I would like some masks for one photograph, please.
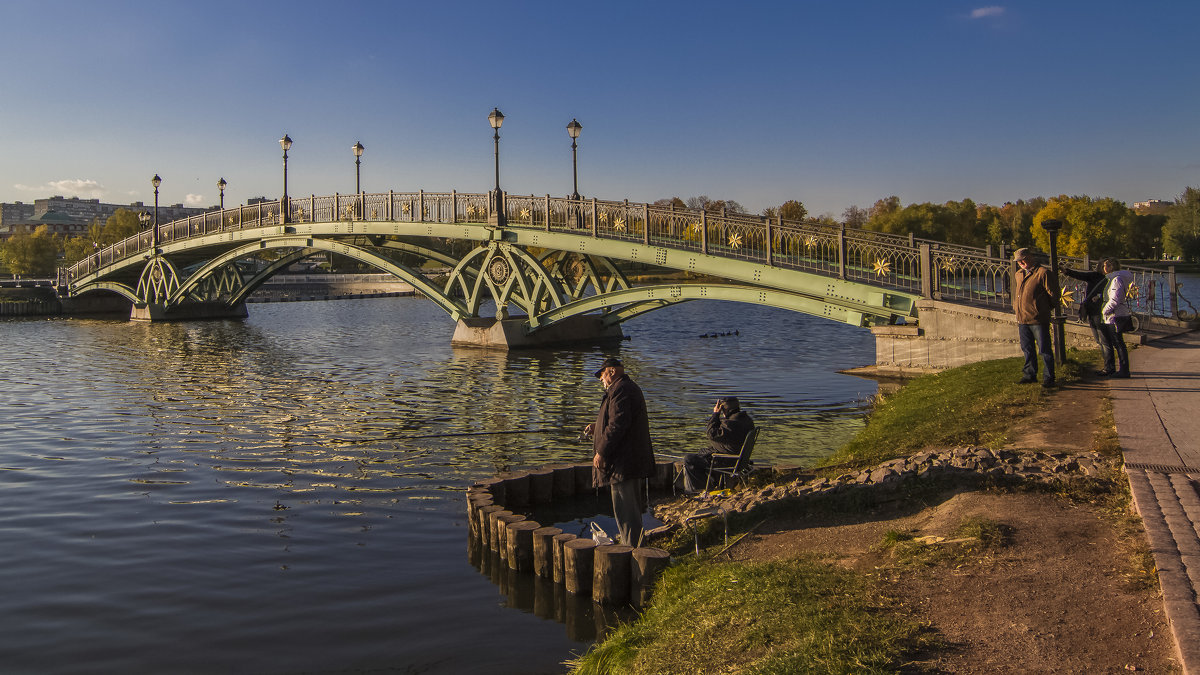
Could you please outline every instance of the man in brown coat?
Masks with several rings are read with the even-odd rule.
[[[1039,355],[1044,366],[1041,386],[1049,388],[1055,385],[1054,357],[1050,338],[1050,323],[1053,303],[1058,301],[1060,295],[1056,275],[1036,260],[1032,251],[1023,247],[1014,253],[1013,259],[1018,267],[1013,295],[1013,305],[1018,328],[1020,345],[1025,358],[1020,384],[1037,382],[1038,367],[1037,363]]]
[[[594,445],[593,482],[595,487],[610,486],[614,514],[619,532],[619,543],[635,547],[639,545],[642,533],[642,516],[646,509],[646,479],[654,474],[655,467],[646,406],[642,391],[624,372],[622,363],[614,358],[607,358],[595,375],[603,383],[605,390],[596,422],[585,427],[584,434],[592,436]]]

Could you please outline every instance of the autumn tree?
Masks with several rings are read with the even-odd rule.
[[[96,241],[103,247],[113,244],[138,233],[141,228],[138,213],[125,208],[119,208],[106,221],[104,226],[98,234]]]
[[[1193,262],[1200,260],[1200,188],[1187,187],[1184,192],[1168,210],[1167,219],[1163,229],[1163,242],[1165,255],[1172,257],[1179,257],[1186,261]]]
[[[981,228],[986,232],[985,243],[997,246],[1003,245],[1015,248],[1026,247],[1033,244],[1032,232],[1033,221],[1038,211],[1046,205],[1046,199],[1038,197],[1027,201],[1007,202],[999,207],[985,205],[981,207],[978,217]]]
[[[921,238],[982,247],[986,238],[986,229],[980,226],[976,204],[970,198],[959,202],[950,201],[943,204],[921,203],[901,207],[898,197],[892,196],[885,200],[879,200],[871,209],[864,228],[899,235],[911,235]]]
[[[40,277],[49,276],[54,273],[59,250],[58,242],[49,234],[47,226],[43,225],[35,229],[32,234],[21,232],[13,235],[0,249],[0,255],[11,274],[23,276],[35,276]]]
[[[734,200],[712,200],[706,195],[699,195],[699,196],[688,198],[686,201],[687,208],[702,210],[712,213],[719,213],[723,211],[733,214],[743,214],[747,212],[742,205]]]
[[[1049,236],[1040,224],[1049,218],[1062,221],[1062,228],[1058,236],[1058,249],[1062,254],[1070,256],[1089,256],[1095,258],[1108,256],[1121,257],[1130,255],[1124,245],[1128,238],[1128,234],[1135,225],[1136,215],[1123,203],[1107,197],[1096,199],[1086,196],[1061,196],[1050,199],[1035,217],[1032,232],[1035,245],[1044,250],[1049,250]]]
[[[861,208],[855,205],[852,205],[844,210],[842,217],[842,221],[847,227],[854,228],[860,228],[864,227],[869,217],[869,211]]]

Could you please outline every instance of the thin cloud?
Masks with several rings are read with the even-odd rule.
[[[56,181],[50,181],[42,185],[34,186],[19,184],[14,185],[15,189],[24,192],[34,193],[44,196],[57,195],[90,198],[102,198],[108,191],[97,181],[89,179],[65,179]]]
[[[204,199],[203,195],[197,194],[193,194],[189,193],[184,199],[184,203],[189,206],[197,207],[203,205]]]
[[[988,6],[975,9],[970,13],[970,18],[975,19],[980,19],[999,16],[1005,13],[1005,8],[1001,6]]]

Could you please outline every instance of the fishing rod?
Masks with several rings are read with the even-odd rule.
[[[560,429],[529,429],[527,430],[491,431],[471,432],[452,432],[435,434],[415,435],[411,436],[395,435],[352,440],[338,439],[339,442],[350,444],[379,441],[398,440],[408,440],[438,438],[476,436],[499,435],[538,434],[560,432]]]

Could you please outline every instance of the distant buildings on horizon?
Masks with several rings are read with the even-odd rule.
[[[85,234],[93,221],[103,223],[119,209],[152,213],[155,207],[139,201],[128,204],[116,204],[102,203],[97,199],[83,199],[76,197],[54,196],[29,202],[0,203],[0,239],[6,239],[19,232],[31,233],[39,227],[45,225],[50,233],[74,236]],[[187,207],[180,203],[170,205],[158,205],[158,217],[160,224],[202,213],[216,208]],[[251,199],[248,203],[267,201],[265,197]]]

